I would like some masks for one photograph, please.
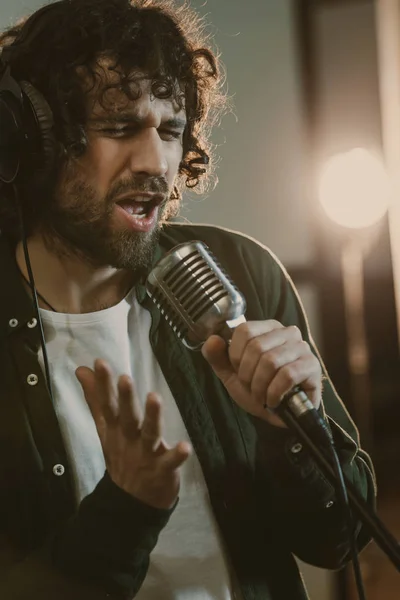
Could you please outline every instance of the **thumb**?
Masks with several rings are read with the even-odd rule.
[[[223,383],[226,383],[227,381],[235,372],[229,359],[227,351],[227,343],[220,337],[216,335],[211,335],[204,344],[201,351],[203,356]]]

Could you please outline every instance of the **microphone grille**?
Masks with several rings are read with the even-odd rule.
[[[147,291],[170,325],[186,346],[192,349],[200,347],[207,337],[225,325],[227,321],[234,319],[243,314],[245,310],[244,298],[218,261],[205,244],[199,241],[188,242],[174,248],[162,258],[149,275],[147,282]]]

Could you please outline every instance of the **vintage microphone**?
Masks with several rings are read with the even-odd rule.
[[[211,334],[221,335],[229,344],[235,327],[245,321],[246,302],[243,296],[206,245],[200,241],[190,241],[174,247],[160,260],[149,274],[146,285],[146,291],[185,346],[192,350],[198,350]],[[289,427],[296,432],[300,439],[306,446],[329,481],[337,488],[339,497],[344,506],[348,503],[357,514],[371,535],[396,568],[400,572],[400,551],[398,542],[386,528],[375,513],[368,505],[348,478],[342,474],[329,429],[303,391],[297,386],[283,399],[276,412]],[[353,562],[356,570],[357,558],[352,551]]]
[[[147,282],[147,292],[185,346],[192,350],[198,350],[211,334],[218,334],[229,343],[235,327],[245,321],[246,300],[215,257],[202,241],[192,241],[177,246],[165,255],[149,274]],[[327,425],[300,387],[296,387],[283,398],[276,412],[290,428],[292,423],[288,419],[288,413],[301,424],[302,428],[322,445],[333,445],[333,440]]]

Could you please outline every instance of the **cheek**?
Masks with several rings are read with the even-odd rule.
[[[97,189],[100,194],[104,195],[108,190],[111,183],[119,171],[121,160],[121,152],[119,146],[112,140],[103,140],[97,140],[89,144],[86,152],[80,161],[80,166],[82,174],[90,185]]]
[[[169,152],[167,157],[168,167],[168,181],[172,187],[178,173],[179,167],[183,157],[183,150],[180,144],[179,147]]]

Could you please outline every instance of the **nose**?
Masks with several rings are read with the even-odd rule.
[[[163,142],[158,133],[155,127],[151,127],[145,129],[136,137],[134,145],[132,149],[130,160],[130,170],[136,174],[151,176],[165,176],[168,170],[168,165]]]

